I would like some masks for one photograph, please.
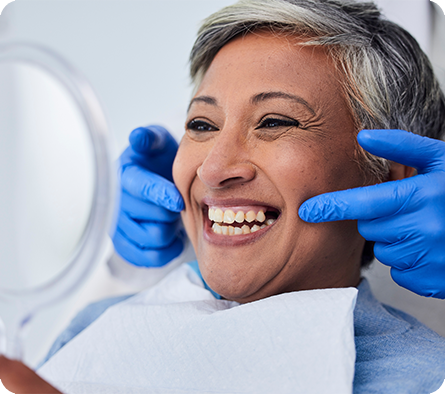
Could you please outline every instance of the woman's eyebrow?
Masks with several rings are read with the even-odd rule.
[[[198,102],[203,102],[210,105],[216,106],[218,105],[217,102],[216,98],[209,96],[199,96],[192,99],[188,107],[187,112],[189,111],[193,103]]]
[[[251,103],[256,105],[263,101],[274,99],[285,99],[294,101],[306,106],[309,111],[315,116],[316,114],[312,107],[302,97],[282,92],[277,91],[275,92],[266,92],[260,93],[256,95],[251,98]],[[192,99],[188,107],[187,112],[189,111],[192,105],[196,102],[202,102],[214,106],[218,105],[216,98],[209,96],[199,96]]]
[[[261,102],[272,99],[285,99],[294,101],[306,106],[309,111],[315,116],[316,114],[312,107],[302,97],[282,92],[276,91],[278,92],[267,92],[261,93],[256,95],[251,98],[251,103],[255,105],[259,104]]]

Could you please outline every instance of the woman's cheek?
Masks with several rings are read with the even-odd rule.
[[[180,175],[180,167],[179,162],[181,161],[182,151],[182,141],[181,141],[178,148],[173,164],[172,171],[173,180],[177,188],[179,189],[178,184],[181,178]]]
[[[181,141],[178,151],[173,164],[173,179],[176,186],[183,198],[185,205],[185,209],[180,213],[187,232],[193,231],[192,227],[194,227],[193,220],[193,215],[191,197],[191,191],[194,180],[197,178],[196,173],[199,166],[195,150],[188,142]]]
[[[173,165],[172,176],[173,174],[173,180],[175,184],[182,196],[185,202],[187,203],[186,199],[189,194],[187,185],[191,184],[190,175],[186,172],[190,167],[190,163],[187,163],[187,160],[184,160],[188,157],[186,150],[183,146],[182,141],[178,149]]]

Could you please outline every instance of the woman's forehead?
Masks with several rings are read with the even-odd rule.
[[[283,95],[299,97],[314,107],[328,105],[339,100],[344,106],[343,92],[336,68],[332,60],[323,48],[311,46],[303,46],[300,38],[292,36],[281,36],[268,32],[258,32],[234,39],[223,47],[215,57],[200,84],[192,102],[198,97],[208,97],[216,100],[229,95],[232,99],[247,99],[252,100],[269,92],[279,92]]]

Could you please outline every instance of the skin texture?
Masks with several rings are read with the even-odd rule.
[[[204,279],[210,287],[225,298],[243,303],[285,292],[310,289],[355,286],[360,282],[360,260],[365,240],[358,234],[355,221],[325,223],[315,225],[303,222],[298,215],[298,208],[308,198],[326,192],[364,186],[364,176],[355,160],[357,131],[347,105],[333,64],[322,48],[302,47],[296,37],[279,37],[267,32],[259,32],[234,39],[220,50],[211,65],[191,102],[186,123],[186,133],[181,142],[173,169],[174,180],[184,199],[186,207],[182,214],[184,224],[195,249]],[[279,209],[280,216],[273,226],[250,242],[242,243],[234,241],[237,235],[220,242],[206,235],[207,204],[224,206],[243,204],[244,199]]]

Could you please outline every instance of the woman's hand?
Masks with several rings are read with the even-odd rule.
[[[3,356],[0,356],[0,379],[5,388],[16,394],[47,394],[62,393],[56,389],[40,377],[32,370],[19,361],[12,360],[8,359]]]
[[[400,130],[364,130],[358,134],[358,140],[362,147],[373,154],[418,169],[418,175],[406,179],[360,188],[324,194],[308,200],[300,206],[299,215],[303,220],[314,223],[341,220],[357,220],[359,233],[369,241],[375,241],[374,253],[376,258],[384,264],[391,266],[391,275],[396,283],[420,295],[445,299],[445,142],[423,137]]]
[[[172,167],[178,146],[177,143],[167,130],[159,126],[149,126],[134,129],[129,137],[130,145],[120,157],[121,177],[120,181],[122,190],[117,228],[113,238],[115,250],[126,260],[134,265],[148,267],[161,267],[176,257],[182,252],[184,234],[181,228],[179,212],[185,207],[180,194],[173,183],[172,176]]]

